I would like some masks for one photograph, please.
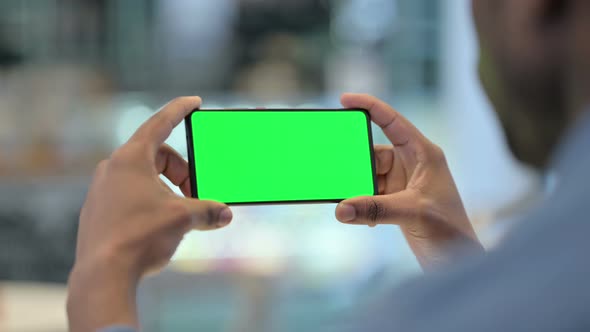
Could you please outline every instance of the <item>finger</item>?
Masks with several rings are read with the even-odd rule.
[[[219,202],[211,201],[207,201],[188,198],[179,198],[179,201],[183,204],[191,219],[189,227],[190,229],[201,230],[209,230],[218,229],[226,226],[231,222],[233,215],[230,209],[226,205]]]
[[[180,188],[183,194],[187,197],[191,197],[189,169],[189,165],[179,153],[167,144],[163,144],[157,152],[155,165],[157,173],[162,174],[176,186]]]
[[[395,148],[390,145],[374,145],[376,163],[378,186],[378,191],[380,195],[387,193],[392,193],[404,190],[407,179],[408,176],[405,171],[401,160],[395,160]]]
[[[376,166],[376,171],[377,175],[384,175],[391,171],[393,164],[394,159],[394,155],[393,146],[389,145],[375,145],[374,147]]]
[[[348,108],[360,108],[367,109],[371,116],[372,121],[381,127],[386,136],[394,145],[400,157],[409,168],[414,169],[420,158],[424,156],[424,151],[429,142],[415,126],[398,112],[384,102],[372,96],[365,94],[344,94],[341,99],[342,105]]]
[[[425,139],[421,132],[408,120],[386,103],[375,97],[365,94],[354,94],[346,93],[341,98],[342,106],[354,108],[362,108],[369,111],[372,121],[381,127],[388,138],[394,145],[402,145],[418,143]]]
[[[107,170],[109,161],[108,159],[104,159],[98,163],[95,169],[94,176],[94,178],[95,180],[103,177]]]
[[[138,141],[148,145],[155,153],[169,136],[174,128],[192,111],[200,107],[202,100],[198,97],[180,97],[172,101],[155,114],[142,125],[129,140],[129,142]]]
[[[399,192],[405,189],[411,174],[410,174],[408,169],[405,169],[401,158],[394,160],[392,170],[386,175],[387,179],[386,181],[387,185],[387,189],[389,193]]]
[[[383,195],[385,192],[387,188],[386,187],[386,177],[382,175],[378,175],[377,178],[378,187],[378,191],[379,195]]]
[[[398,224],[412,221],[419,217],[418,197],[413,191],[403,191],[395,194],[381,196],[359,197],[343,201],[336,207],[336,218],[343,223],[368,225],[385,224]]]

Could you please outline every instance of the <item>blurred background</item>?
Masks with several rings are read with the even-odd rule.
[[[341,92],[367,92],[378,96],[397,108],[445,150],[471,218],[486,246],[492,248],[519,215],[535,202],[543,187],[537,175],[519,166],[509,156],[495,118],[478,84],[476,72],[477,47],[467,0],[192,0],[1,0],[0,5],[0,331],[66,331],[64,307],[67,275],[74,257],[77,218],[95,164],[124,142],[146,118],[172,98],[181,95],[201,95],[205,108],[232,107],[338,107]],[[335,222],[333,204],[318,205],[235,207],[233,225],[219,232],[188,234],[167,271],[145,281],[138,296],[144,331],[276,331],[335,330],[338,317],[356,304],[421,273],[397,227],[360,228]],[[178,127],[168,142],[186,156],[184,130]],[[387,143],[385,137],[375,128],[375,142]]]

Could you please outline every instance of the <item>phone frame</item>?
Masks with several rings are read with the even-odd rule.
[[[199,109],[192,110],[185,118],[185,122],[188,160],[189,168],[189,173],[191,188],[191,194],[192,198],[199,199],[198,194],[198,188],[196,182],[196,169],[193,142],[192,115],[196,112],[206,112],[210,111],[219,112],[310,112],[343,112],[352,111],[364,113],[367,121],[367,126],[369,138],[369,148],[370,154],[373,185],[373,195],[378,195],[378,186],[372,128],[370,114],[367,109],[357,108],[309,109],[265,108],[254,108],[217,109]],[[306,204],[338,203],[348,198],[337,198],[333,199],[305,200],[269,201],[243,202],[222,202],[228,205],[275,205]]]

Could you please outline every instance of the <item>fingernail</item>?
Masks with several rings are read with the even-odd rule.
[[[350,205],[342,203],[338,206],[337,212],[337,217],[340,221],[345,222],[349,222],[353,221],[356,217],[356,211],[354,207]]]
[[[233,215],[230,209],[228,208],[224,208],[220,213],[218,220],[217,226],[219,227],[223,227],[229,224],[232,219]]]

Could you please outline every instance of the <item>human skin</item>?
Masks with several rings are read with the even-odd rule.
[[[163,143],[174,127],[180,123],[188,113],[200,106],[201,100],[197,97],[183,97],[173,101],[141,126],[129,141],[114,152],[109,158],[98,165],[80,216],[76,260],[69,279],[69,289],[67,309],[71,331],[93,331],[105,326],[118,324],[137,327],[137,320],[135,292],[140,279],[149,272],[156,271],[168,263],[185,233],[194,229],[203,231],[221,228],[229,224],[233,216],[228,207],[221,203],[188,198],[190,191],[188,165],[178,153]],[[160,178],[161,173],[186,194],[186,198],[177,196]]]
[[[343,201],[336,207],[336,216],[339,221],[349,224],[374,226],[378,224],[390,224],[399,225],[409,245],[422,267],[426,270],[448,264],[457,258],[452,247],[459,245],[468,246],[471,251],[483,253],[483,249],[469,220],[442,150],[423,135],[420,131],[398,112],[382,101],[372,96],[364,94],[343,94],[341,103],[348,108],[363,108],[369,111],[372,121],[381,127],[391,144],[375,146],[379,195],[367,197],[359,197]]]

